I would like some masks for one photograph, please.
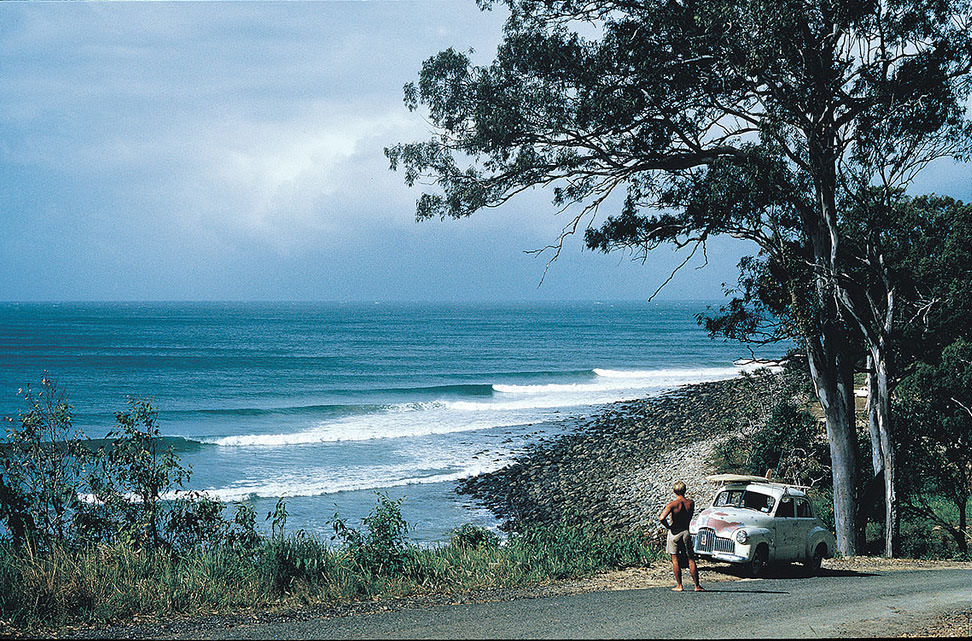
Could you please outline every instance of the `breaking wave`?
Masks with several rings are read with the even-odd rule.
[[[204,439],[219,446],[252,447],[275,447],[329,442],[416,437],[527,424],[550,419],[561,410],[640,398],[682,385],[731,378],[739,373],[743,367],[712,367],[708,368],[674,368],[646,370],[595,369],[571,375],[571,381],[536,384],[495,383],[491,385],[469,385],[410,388],[417,390],[461,391],[478,398],[458,398],[442,393],[439,399],[379,405],[343,406],[321,406],[331,408],[340,407],[344,415],[319,418],[311,427],[279,433],[240,434]],[[277,409],[266,412],[290,411]]]

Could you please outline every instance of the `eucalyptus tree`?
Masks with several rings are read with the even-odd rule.
[[[824,412],[832,453],[838,545],[841,554],[854,553],[857,458],[854,419],[853,371],[860,324],[847,309],[856,305],[841,268],[842,211],[866,185],[899,190],[927,161],[950,152],[968,131],[963,120],[972,51],[968,0],[742,0],[504,0],[509,19],[493,62],[474,66],[469,55],[449,48],[424,62],[417,84],[406,84],[405,99],[410,109],[426,108],[434,132],[429,140],[386,148],[392,169],[402,168],[407,185],[429,178],[436,187],[417,199],[417,219],[459,217],[503,204],[530,187],[550,187],[554,206],[571,212],[570,221],[550,248],[556,258],[567,235],[585,227],[590,247],[648,252],[665,243],[687,248],[689,256],[718,234],[751,240],[776,267],[787,296],[791,329],[805,344],[817,394]],[[624,194],[621,210],[602,222],[599,211],[616,191]],[[708,201],[717,207],[692,206]],[[494,2],[479,0],[485,10]]]

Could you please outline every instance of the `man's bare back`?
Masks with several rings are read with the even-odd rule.
[[[671,523],[668,528],[673,534],[687,530],[690,522],[694,513],[694,501],[683,496],[679,496],[667,504],[660,518],[663,522],[666,517],[670,517]]]

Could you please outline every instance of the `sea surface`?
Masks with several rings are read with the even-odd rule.
[[[76,422],[89,438],[103,438],[129,397],[151,399],[159,411],[160,426],[192,473],[188,486],[231,502],[252,501],[261,521],[280,497],[288,497],[289,527],[327,536],[335,513],[355,524],[374,507],[376,490],[404,500],[403,513],[412,526],[411,539],[422,542],[445,540],[450,530],[465,522],[494,527],[494,517],[454,491],[456,479],[500,468],[527,445],[573,427],[604,403],[647,396],[687,383],[733,377],[741,370],[732,361],[752,355],[743,345],[710,340],[694,319],[707,303],[570,303],[491,304],[239,303],[0,303],[0,416],[18,416],[18,389],[38,382],[45,371],[70,398]]]

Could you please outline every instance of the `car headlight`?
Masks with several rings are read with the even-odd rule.
[[[736,541],[741,544],[744,544],[749,540],[749,534],[745,529],[741,529],[736,531],[735,537]]]

